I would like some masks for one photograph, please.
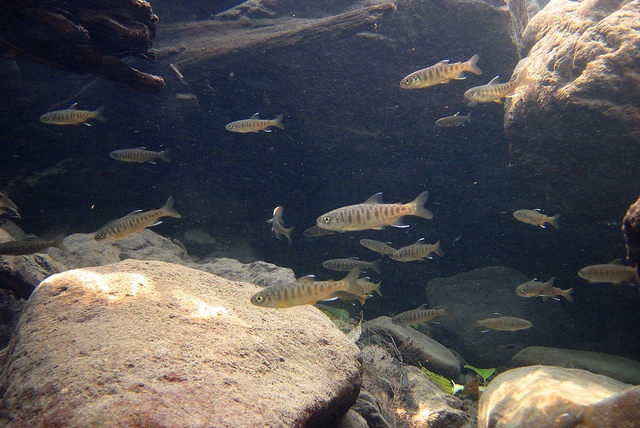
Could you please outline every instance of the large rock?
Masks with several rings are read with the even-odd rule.
[[[447,315],[438,319],[439,324],[432,325],[431,330],[435,339],[459,352],[471,364],[477,367],[489,367],[508,363],[511,357],[528,345],[554,344],[558,337],[563,337],[562,331],[571,326],[571,321],[562,308],[560,303],[554,300],[544,302],[540,299],[519,297],[515,292],[516,286],[531,279],[519,272],[506,267],[496,266],[458,274],[448,278],[437,278],[430,281],[426,288],[427,299],[431,307],[445,309]],[[486,318],[496,317],[495,313],[526,319],[533,323],[533,327],[526,330],[512,332],[506,331],[491,331],[483,333],[483,328],[475,326],[475,321]]]
[[[640,106],[637,101],[639,93],[640,71],[636,58],[640,40],[640,2],[636,0],[588,0],[577,2],[562,0],[552,0],[541,12],[531,19],[522,37],[519,56],[528,58],[522,65],[538,83],[521,89],[505,110],[505,128],[509,138],[513,176],[520,179],[539,200],[558,207],[564,214],[589,212],[590,218],[606,215],[615,204],[628,205],[630,195],[637,196],[640,185],[629,178],[635,176],[637,168],[636,160],[640,155]]]
[[[231,282],[207,273],[164,262],[128,260],[117,264],[69,271],[48,278],[33,293],[6,354],[1,360],[0,387],[1,394],[0,425],[85,427],[90,426],[326,426],[342,416],[355,401],[360,388],[362,364],[359,350],[316,308],[308,306],[277,310],[252,306],[248,298],[260,288],[251,284]]]
[[[492,380],[480,399],[478,413],[478,428],[505,428],[509,427],[532,428],[560,426],[554,424],[555,419],[566,413],[567,418],[576,416],[591,406],[630,388],[631,386],[606,377],[581,370],[544,366],[532,366],[505,371]],[[637,427],[640,406],[620,408],[617,415],[610,414],[606,427]],[[612,408],[608,406],[601,411],[608,411]],[[561,426],[575,426],[578,421],[574,424]],[[602,427],[603,425],[587,425]]]
[[[619,356],[587,351],[553,348],[535,346],[526,348],[521,351],[512,358],[511,365],[515,367],[533,365],[549,365],[568,368],[576,368],[589,371],[593,373],[604,375],[628,384],[640,384],[640,362],[632,360]]]

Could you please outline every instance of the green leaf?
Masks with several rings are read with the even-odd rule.
[[[442,376],[430,371],[422,366],[421,370],[429,377],[433,380],[440,386],[442,390],[449,394],[454,394],[454,390],[455,384],[454,382]]]
[[[472,370],[478,374],[483,380],[484,383],[486,383],[487,379],[492,376],[495,372],[497,368],[491,368],[483,369],[477,368],[471,365],[465,365],[464,368],[467,368]]]

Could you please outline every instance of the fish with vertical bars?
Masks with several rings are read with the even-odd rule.
[[[424,88],[440,84],[444,84],[448,83],[452,80],[461,80],[466,79],[465,73],[470,72],[480,76],[482,73],[481,69],[476,65],[479,59],[479,55],[475,53],[468,61],[449,64],[449,60],[444,60],[430,67],[416,71],[403,78],[400,84],[401,89],[415,89]]]
[[[341,280],[316,281],[313,276],[304,277],[290,283],[274,285],[265,288],[252,296],[250,300],[253,305],[264,307],[283,308],[308,304],[313,304],[319,301],[326,300],[332,300],[337,298],[336,293],[341,292],[347,292],[353,295],[360,296],[364,294],[362,288],[357,285],[356,281],[360,274],[360,269],[355,267],[346,277]],[[365,299],[361,296],[358,300],[363,304]]]
[[[56,125],[77,125],[85,122],[90,119],[95,119],[103,123],[107,121],[102,115],[104,109],[104,105],[94,111],[82,110],[78,110],[76,107],[77,103],[73,103],[68,109],[52,111],[41,115],[39,119],[41,123]]]
[[[249,133],[251,132],[256,133],[260,131],[271,132],[270,127],[276,127],[280,129],[285,129],[285,128],[282,122],[283,118],[283,114],[279,115],[274,119],[260,119],[259,113],[255,113],[251,118],[231,122],[225,125],[225,129],[231,132],[242,133]]]
[[[444,254],[440,247],[440,241],[438,241],[434,244],[424,244],[424,238],[420,238],[415,244],[403,247],[394,252],[390,257],[394,260],[402,262],[415,261],[421,261],[427,258],[432,258],[431,254],[434,253],[443,258]]]
[[[392,247],[386,243],[374,240],[368,239],[360,239],[360,244],[366,248],[376,252],[382,255],[390,255],[396,252],[398,250]]]
[[[479,103],[486,103],[491,102],[502,103],[502,98],[514,96],[517,88],[529,85],[536,81],[529,77],[527,69],[523,69],[517,76],[516,78],[506,83],[502,84],[499,83],[499,76],[494,77],[488,84],[470,88],[465,92],[463,96],[465,100],[469,101],[468,107],[474,107]]]
[[[122,239],[131,234],[139,232],[148,227],[154,226],[163,222],[158,219],[168,216],[168,217],[181,218],[181,215],[173,208],[174,202],[173,197],[169,197],[164,206],[159,209],[144,212],[140,210],[135,211],[121,218],[112,221],[106,224],[94,234],[95,241],[116,240]]]
[[[485,319],[476,321],[476,325],[480,326],[485,327],[491,330],[504,331],[515,331],[527,329],[532,327],[532,323],[522,318],[503,316],[498,317]]]
[[[155,164],[155,159],[160,159],[167,163],[171,162],[169,155],[171,149],[167,149],[162,151],[154,151],[148,150],[144,147],[137,147],[139,148],[127,149],[121,149],[110,152],[109,156],[113,159],[124,162],[148,163]]]
[[[422,305],[416,309],[415,309],[400,313],[392,318],[392,323],[399,325],[412,325],[425,323],[430,321],[437,317],[445,315],[445,309],[429,309],[426,305]]]
[[[363,271],[370,269],[374,271],[379,274],[381,273],[379,266],[381,262],[381,259],[371,262],[360,260],[354,257],[355,258],[333,259],[327,260],[322,263],[322,266],[328,269],[340,271],[349,271],[355,268],[359,268]]]
[[[428,190],[419,195],[416,199],[411,202],[404,204],[384,204],[382,200],[382,193],[378,193],[369,198],[363,203],[339,208],[326,213],[316,219],[316,224],[321,228],[340,232],[365,230],[369,229],[380,230],[387,226],[403,228],[408,226],[403,223],[403,217],[409,215],[429,219],[433,218],[433,214],[429,210],[424,207],[429,195]]]

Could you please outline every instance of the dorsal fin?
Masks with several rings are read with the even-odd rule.
[[[260,113],[255,113],[249,118],[255,120],[257,119],[260,119],[259,114]]]
[[[493,78],[488,84],[489,85],[496,85],[500,83],[499,80],[499,76],[497,76]]]
[[[71,105],[70,105],[68,109],[71,110],[76,110],[77,102],[75,102]]]
[[[381,204],[383,203],[382,196],[382,192],[380,192],[373,195],[364,202],[364,204]]]

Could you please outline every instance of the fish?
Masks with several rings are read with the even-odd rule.
[[[21,215],[19,214],[17,205],[9,198],[6,191],[2,193],[0,200],[0,214],[4,213],[14,217],[20,218],[21,220]]]
[[[181,215],[173,208],[174,202],[173,197],[169,197],[165,204],[161,208],[144,212],[140,210],[135,211],[121,218],[112,221],[106,224],[93,234],[96,241],[115,240],[123,239],[125,237],[134,233],[139,232],[148,227],[154,226],[163,222],[158,219],[167,216],[181,219]]]
[[[364,295],[371,295],[375,291],[381,298],[382,296],[380,290],[381,282],[375,283],[371,282],[369,277],[364,278],[360,278],[355,282],[362,288]]]
[[[292,245],[291,234],[294,228],[288,228],[288,229],[284,227],[283,212],[283,206],[279,206],[274,209],[273,213],[273,217],[271,221],[272,227],[272,231],[279,240],[282,236],[286,237],[290,245]]]
[[[137,147],[139,148],[127,149],[121,149],[110,152],[109,156],[113,159],[124,162],[133,162],[142,163],[147,162],[152,164],[156,164],[155,160],[160,159],[167,163],[171,162],[169,155],[170,149],[157,152],[148,150],[144,147]]]
[[[345,291],[357,296],[362,296],[363,292],[356,282],[360,273],[360,268],[354,268],[348,275],[341,280],[315,281],[314,276],[309,276],[298,279],[294,282],[269,286],[256,293],[250,298],[250,302],[254,305],[264,307],[283,308],[315,303],[324,300],[332,300],[336,298],[335,293]],[[364,298],[361,298],[361,303],[364,304]]]
[[[464,116],[460,116],[460,112],[456,112],[453,116],[449,116],[441,118],[436,120],[435,124],[440,127],[457,127],[466,125],[466,123],[471,123],[471,112]]]
[[[403,216],[408,215],[416,216],[427,219],[433,218],[433,214],[423,206],[426,202],[429,195],[428,190],[421,193],[418,197],[411,202],[404,204],[384,204],[382,201],[382,193],[377,193],[369,198],[363,203],[339,208],[326,213],[317,218],[316,223],[321,228],[340,232],[349,231],[357,231],[370,229],[381,230],[386,226],[390,226],[403,228],[408,226],[403,223]]]
[[[260,119],[259,113],[255,113],[251,118],[231,122],[225,125],[225,129],[232,132],[243,133],[255,132],[256,133],[260,131],[271,132],[270,127],[274,126],[280,129],[286,129],[282,123],[283,115],[278,115],[275,119],[267,120]]]
[[[390,255],[397,251],[396,249],[382,242],[369,239],[362,239],[358,242],[366,248],[376,252],[382,255]]]
[[[422,305],[416,309],[403,312],[395,316],[391,320],[393,324],[402,325],[412,325],[426,323],[437,317],[445,315],[445,309],[429,309],[426,305]]]
[[[528,72],[526,68],[518,74],[516,78],[506,83],[502,84],[499,83],[499,76],[494,77],[488,84],[470,88],[465,92],[463,96],[465,100],[470,101],[468,105],[470,107],[474,107],[479,103],[486,103],[491,102],[502,103],[502,98],[514,96],[517,88],[531,84],[535,82],[532,78],[528,77]]]
[[[400,84],[401,89],[413,89],[424,88],[436,85],[449,83],[452,79],[459,80],[466,79],[465,72],[471,72],[477,75],[481,75],[483,71],[475,65],[479,59],[479,55],[475,53],[468,61],[449,64],[449,60],[444,60],[430,67],[416,71],[403,78]]]
[[[19,240],[0,243],[0,255],[25,255],[44,252],[48,247],[55,247],[66,252],[67,248],[63,243],[66,234],[62,234],[50,239],[48,239],[35,236],[29,236]]]
[[[634,283],[632,282],[640,283],[640,279],[638,275],[638,271],[636,267],[625,266],[616,261],[614,261],[607,264],[602,264],[586,266],[579,270],[578,276],[590,282],[609,283],[619,284],[623,282]]]
[[[549,297],[562,296],[570,302],[573,302],[574,300],[571,294],[574,288],[571,288],[564,290],[553,286],[554,280],[554,276],[545,282],[540,282],[535,279],[518,285],[515,290],[516,294],[521,297],[540,297],[544,300]]]
[[[347,258],[345,259],[333,259],[327,260],[322,263],[322,266],[328,269],[340,271],[349,271],[357,267],[364,271],[365,270],[370,269],[374,271],[379,274],[381,273],[379,266],[381,262],[381,259],[371,262],[363,261],[356,258]]]
[[[303,236],[309,238],[314,238],[331,234],[335,233],[336,232],[324,229],[323,229],[316,225],[312,226],[313,227],[308,228],[303,231]]]
[[[440,241],[438,241],[434,244],[424,244],[424,238],[420,238],[415,244],[403,247],[394,252],[390,257],[394,260],[403,262],[423,260],[426,258],[432,258],[430,254],[434,253],[442,257],[444,256],[444,252],[440,249]]]
[[[491,318],[475,321],[478,326],[482,326],[492,330],[505,331],[515,331],[527,329],[533,326],[531,322],[521,318],[504,316],[499,317]]]
[[[84,110],[78,110],[76,107],[77,103],[73,103],[68,109],[49,112],[41,115],[39,119],[42,123],[54,125],[77,125],[85,122],[90,119],[95,119],[103,123],[107,121],[102,115],[104,109],[104,105],[94,111]]]
[[[529,209],[516,210],[518,211],[513,212],[513,216],[519,221],[536,226],[541,226],[539,227],[545,228],[547,223],[553,226],[556,230],[560,228],[558,222],[562,216],[559,213],[551,217],[541,213],[540,209],[529,210]]]

